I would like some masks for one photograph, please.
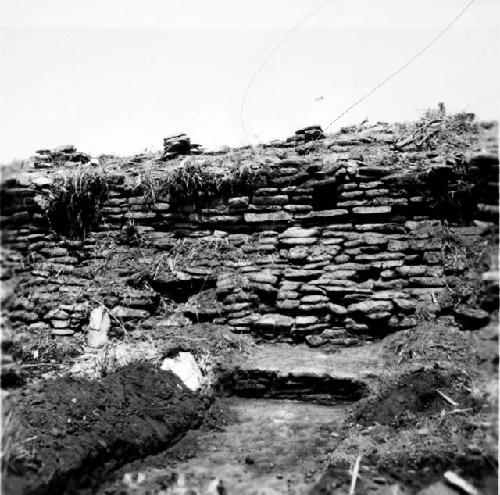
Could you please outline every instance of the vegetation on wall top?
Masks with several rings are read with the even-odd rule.
[[[63,175],[56,178],[53,184],[46,213],[52,229],[56,232],[69,238],[81,238],[98,225],[101,217],[101,207],[107,196],[108,186],[105,174],[101,168],[97,169],[91,166],[80,166],[75,168],[65,170]]]

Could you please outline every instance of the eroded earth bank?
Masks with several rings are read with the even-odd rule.
[[[199,494],[496,493],[497,469],[498,263],[498,169],[497,123],[477,123],[471,113],[448,116],[431,111],[416,123],[353,126],[327,137],[315,126],[297,131],[290,139],[254,147],[209,153],[183,135],[164,140],[164,151],[124,158],[106,155],[94,159],[70,146],[40,151],[22,166],[2,171],[2,381],[3,399],[2,484],[5,493]]]

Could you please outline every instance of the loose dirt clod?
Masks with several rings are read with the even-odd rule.
[[[395,381],[391,380],[381,384],[379,390],[367,399],[361,399],[354,409],[353,416],[356,422],[366,425],[377,423],[383,425],[402,425],[420,416],[437,413],[448,408],[450,404],[443,397],[440,389],[448,390],[449,394],[454,396],[463,407],[471,407],[477,405],[477,401],[466,390],[470,384],[470,380],[462,374],[438,369],[419,369],[414,371],[410,371],[398,377]]]
[[[12,407],[21,419],[21,427],[24,438],[36,436],[29,444],[28,451],[23,457],[13,457],[8,468],[12,475],[4,479],[6,493],[68,493],[83,488],[94,489],[106,473],[124,463],[164,449],[181,436],[185,431],[199,422],[205,409],[204,402],[187,389],[178,378],[169,372],[160,370],[148,364],[128,365],[98,381],[70,378],[63,378],[47,381],[25,391]]]

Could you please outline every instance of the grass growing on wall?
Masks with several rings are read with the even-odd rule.
[[[82,238],[99,224],[101,207],[107,196],[108,189],[107,180],[103,170],[88,166],[80,166],[65,170],[62,176],[56,178],[52,188],[47,210],[47,216],[51,226],[54,231],[69,238]]]
[[[429,151],[434,150],[444,145],[455,146],[460,143],[467,142],[478,132],[478,124],[476,123],[474,114],[464,112],[447,116],[436,110],[429,109],[425,113],[419,120],[407,126],[402,137],[396,144],[396,149],[402,150],[402,149],[422,151]]]
[[[252,196],[257,188],[268,186],[271,169],[266,163],[243,159],[236,155],[205,162],[186,160],[174,167],[166,169],[155,168],[151,162],[142,163],[142,171],[131,185],[132,195],[142,194],[145,200],[145,204],[151,206],[160,201],[169,201],[174,207],[184,205],[193,205],[198,211],[215,200],[239,195]],[[68,238],[82,238],[98,226],[101,219],[101,208],[107,197],[110,177],[105,173],[103,168],[86,165],[66,170],[54,180],[46,212],[52,230]]]
[[[495,257],[497,243],[495,233],[490,233],[480,238],[467,242],[459,235],[445,225],[434,233],[439,242],[441,250],[441,261],[447,277],[447,287],[453,308],[464,304],[474,307],[483,307],[488,305],[489,296],[482,281],[482,274],[491,269],[491,264]]]
[[[134,189],[141,191],[148,204],[154,204],[158,199],[170,201],[173,206],[186,205],[194,205],[198,210],[216,199],[240,195],[251,196],[255,190],[268,184],[270,168],[263,164],[242,160],[237,156],[216,160],[211,160],[210,164],[205,162],[186,160],[180,165],[164,170],[158,170],[153,174],[151,165],[146,164]]]
[[[233,167],[226,169],[209,169],[200,164],[192,163],[168,172],[164,179],[164,183],[168,190],[172,203],[179,204],[186,202],[190,202],[196,206],[200,206],[204,203],[218,197],[224,197],[241,194],[245,195],[252,194],[255,189],[265,186],[267,182],[267,177],[264,171],[249,166]]]

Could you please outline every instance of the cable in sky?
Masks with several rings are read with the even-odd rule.
[[[272,58],[282,45],[304,24],[312,17],[329,3],[331,0],[326,0],[313,9],[294,26],[291,30],[287,32],[271,50],[265,58],[259,65],[252,76],[242,97],[240,108],[240,120],[242,129],[247,143],[250,144],[250,140],[247,131],[244,119],[244,108],[247,97],[257,77],[262,70]]]
[[[419,51],[399,68],[384,79],[376,86],[346,109],[324,128],[325,131],[331,127],[336,122],[351,110],[370,96],[401,72],[425,52],[445,34],[463,15],[471,6],[475,0],[470,0],[451,21],[447,24],[445,28],[441,31]]]

